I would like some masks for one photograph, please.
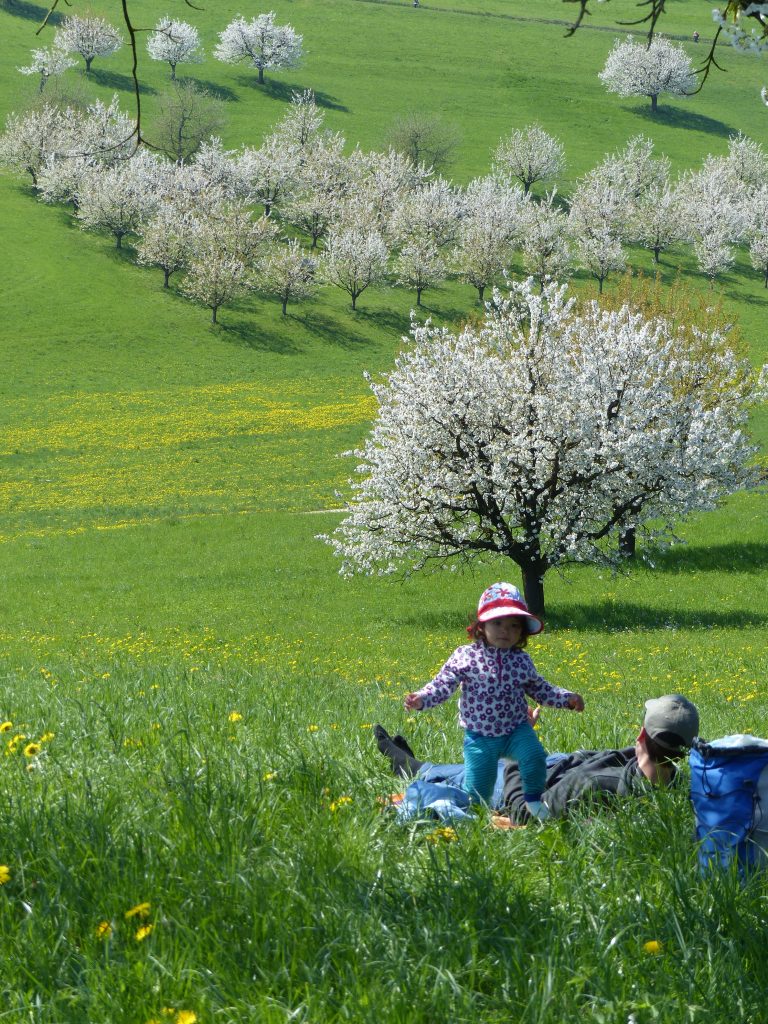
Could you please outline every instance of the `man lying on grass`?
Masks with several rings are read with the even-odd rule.
[[[699,717],[697,707],[682,695],[672,694],[646,701],[644,721],[633,747],[550,755],[547,760],[547,775],[543,798],[552,817],[564,817],[581,799],[631,796],[641,793],[647,783],[669,785],[674,779],[676,771],[674,762],[685,754],[698,733]],[[392,737],[378,724],[374,729],[378,748],[390,761],[394,774],[406,779],[414,779],[462,788],[464,764],[437,764],[418,760],[402,735]],[[494,823],[500,827],[526,823],[530,818],[525,806],[522,783],[517,763],[500,760],[496,783],[490,803],[491,808],[507,818],[494,818]],[[531,716],[534,723],[538,715],[538,709]]]

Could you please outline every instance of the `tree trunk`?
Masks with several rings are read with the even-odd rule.
[[[764,287],[768,289],[768,266],[766,266],[764,280]]]
[[[599,294],[603,294],[603,290],[604,276],[598,277],[599,290]]]
[[[258,70],[258,83],[263,85],[264,81],[264,71],[263,67],[259,67]]]
[[[168,289],[169,285],[169,279],[171,271],[167,269],[163,268],[164,272],[164,283],[163,287]]]
[[[171,70],[171,81],[176,81],[176,66],[175,62],[170,64]]]
[[[544,574],[546,570],[546,565],[539,563],[533,563],[526,566],[522,566],[523,586],[525,600],[529,611],[542,618],[545,612],[544,589]]]
[[[285,316],[287,312],[287,301],[289,300],[285,296],[282,300],[282,315]]]
[[[352,309],[356,311],[356,300],[358,296],[358,293],[352,291],[351,295],[352,305]]]
[[[116,233],[115,238],[116,236],[116,248],[121,249],[122,247],[122,240],[123,234],[121,233]]]
[[[654,262],[659,265],[660,261],[659,256],[660,252],[660,248],[658,247],[654,247],[653,251],[654,255]]]
[[[485,288],[484,284],[483,286],[478,286],[478,293],[479,301],[482,305],[484,294]]]
[[[629,528],[621,532],[619,539],[619,550],[622,556],[626,558],[634,558],[636,554],[636,528]]]
[[[420,307],[421,305],[421,296],[423,288],[417,287],[417,306]]]
[[[93,60],[93,56],[89,58],[83,58],[85,59],[86,69],[86,75],[90,73],[92,60]]]
[[[212,318],[211,320],[212,324],[217,324],[217,317],[218,305],[215,305],[211,307],[212,309]]]
[[[650,96],[651,102],[651,108],[652,112],[657,112],[657,93]]]

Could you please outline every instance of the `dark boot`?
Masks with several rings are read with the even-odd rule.
[[[409,747],[407,751],[397,744],[381,725],[375,725],[373,731],[379,751],[389,759],[393,773],[400,778],[411,778],[416,776],[423,763],[415,759]]]

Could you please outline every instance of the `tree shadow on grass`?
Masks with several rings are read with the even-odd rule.
[[[220,321],[215,325],[209,323],[209,327],[224,337],[253,350],[268,352],[284,355],[291,355],[300,354],[301,348],[285,335],[280,335],[272,331],[263,330],[251,319],[239,319],[225,308],[219,312]]]
[[[135,83],[131,76],[95,67],[88,74],[88,79],[103,87],[123,91],[135,92]],[[146,95],[153,95],[158,92],[154,87],[139,81],[139,93]]]
[[[0,9],[13,16],[41,23],[49,13],[49,6],[41,6],[21,0],[1,0]],[[58,12],[53,12],[48,18],[48,25],[57,26],[61,24],[64,16]]]
[[[350,328],[345,326],[336,319],[329,317],[317,312],[306,312],[300,315],[294,315],[294,319],[303,326],[310,334],[327,343],[346,349],[354,349],[363,347],[368,344],[368,340]]]
[[[728,611],[651,607],[634,603],[603,600],[586,605],[576,604],[559,604],[546,614],[547,629],[565,629],[589,632],[626,632],[686,629],[739,628],[768,626],[768,617],[741,609]],[[457,619],[455,611],[449,609],[441,613],[435,613],[424,610],[394,618],[395,624],[428,632],[447,632],[455,634],[463,619]]]
[[[741,609],[718,611],[714,609],[685,609],[642,605],[629,602],[613,601],[598,601],[588,605],[560,605],[547,616],[547,626],[588,631],[619,631],[697,629],[726,629],[768,626],[768,617]]]
[[[362,320],[367,321],[381,329],[396,332],[399,336],[408,334],[410,327],[410,315],[388,310],[371,310],[358,308],[354,314]]]
[[[238,81],[243,87],[252,88],[260,91],[266,96],[279,102],[290,103],[294,94],[303,92],[306,86],[274,79],[267,76],[262,84],[259,84],[256,70],[252,74],[239,76]],[[347,112],[349,108],[339,102],[336,97],[324,92],[312,89],[316,105],[322,108]]]
[[[659,572],[682,573],[695,571],[702,572],[719,572],[758,573],[768,568],[768,543],[750,542],[725,544],[703,547],[691,547],[681,545],[653,555],[654,571]]]
[[[239,102],[239,96],[235,91],[226,86],[207,80],[200,79],[188,76],[177,75],[177,79],[181,81],[188,81],[193,83],[200,88],[206,90],[212,97],[229,102]],[[169,85],[172,84],[169,78]]]
[[[723,122],[695,112],[665,105],[660,105],[655,113],[651,111],[650,106],[638,109],[625,106],[624,109],[655,124],[727,137],[733,134],[734,130]]]

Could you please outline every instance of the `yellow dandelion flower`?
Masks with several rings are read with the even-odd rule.
[[[51,731],[46,731],[40,738],[40,743],[46,743],[51,741],[55,737],[55,733]]]
[[[243,717],[242,714],[236,711],[232,711],[228,716],[228,722],[236,722],[241,721]]]
[[[340,796],[337,800],[333,801],[330,805],[330,810],[333,814],[341,807],[348,805],[352,803],[352,798],[348,796]]]
[[[429,843],[436,844],[442,842],[450,843],[458,840],[458,836],[455,830],[450,827],[439,827],[425,837]]]
[[[39,743],[31,742],[24,747],[24,755],[29,758],[35,757],[40,753],[42,748]]]
[[[662,943],[657,940],[650,940],[645,942],[643,948],[645,952],[651,955],[658,955],[662,950]]]
[[[96,937],[99,939],[108,939],[112,933],[112,924],[108,921],[104,920],[97,925],[95,931]]]
[[[198,1018],[195,1012],[190,1010],[179,1010],[176,1016],[176,1020],[175,1024],[196,1024]]]
[[[137,942],[143,941],[146,937],[150,935],[153,930],[154,926],[153,924],[148,924],[140,927],[136,932],[134,937]]]
[[[10,870],[7,865],[0,865],[0,885],[4,885],[10,880],[11,876]]]
[[[0,733],[5,733],[9,731],[13,728],[13,723],[10,721],[4,721],[0,726]]]
[[[133,907],[124,913],[125,918],[128,919],[138,916],[144,918],[148,916],[150,911],[151,906],[150,902],[143,902]]]
[[[319,731],[319,726],[315,724],[312,724],[308,726],[306,731],[309,733],[315,733]]]
[[[264,774],[262,780],[267,782],[272,781],[277,778],[278,774],[275,770]]]

